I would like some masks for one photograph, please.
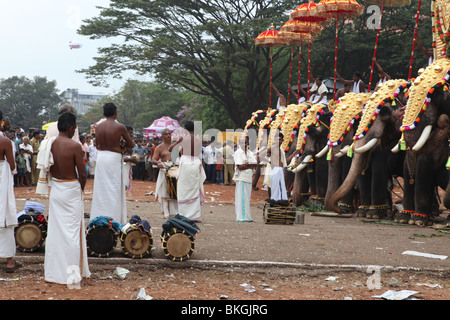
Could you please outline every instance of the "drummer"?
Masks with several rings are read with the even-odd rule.
[[[174,165],[172,159],[171,152],[169,152],[169,148],[172,142],[172,137],[170,129],[164,129],[162,132],[162,136],[163,142],[156,147],[154,153],[152,160],[152,164],[158,166],[159,170],[156,186],[156,201],[160,203],[162,212],[165,218],[170,218],[168,217],[175,216],[178,212],[178,206],[177,199],[172,199],[168,192],[168,187],[165,175],[167,170]]]

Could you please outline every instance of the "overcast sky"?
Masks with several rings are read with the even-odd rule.
[[[86,37],[78,35],[76,31],[84,20],[98,15],[99,11],[96,6],[109,7],[109,0],[0,0],[0,39],[1,43],[0,58],[1,63],[0,78],[8,78],[12,76],[24,76],[31,79],[35,76],[45,77],[50,81],[55,80],[60,91],[70,88],[74,88],[84,92],[110,94],[120,89],[127,78],[133,77],[131,73],[122,80],[109,80],[110,88],[96,87],[89,84],[83,74],[74,71],[94,65],[93,57],[98,56],[96,48],[110,45],[109,40],[91,40]],[[82,47],[78,49],[69,49],[69,41],[82,43]],[[144,79],[135,77],[140,80]]]

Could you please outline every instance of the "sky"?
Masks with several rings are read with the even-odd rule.
[[[81,92],[109,94],[119,91],[128,78],[145,80],[130,73],[124,75],[123,80],[108,79],[109,87],[96,87],[89,84],[84,74],[75,71],[95,65],[94,57],[98,56],[97,48],[109,46],[113,43],[109,39],[91,40],[87,37],[77,34],[77,30],[82,23],[82,20],[98,16],[100,10],[95,6],[108,7],[110,0],[0,0],[0,39],[1,43],[0,58],[0,78],[4,79],[14,76],[24,76],[31,79],[37,76],[46,77],[48,81],[56,81],[59,94],[68,88],[77,89]],[[70,49],[69,45],[70,41],[82,43],[82,47],[78,49]]]

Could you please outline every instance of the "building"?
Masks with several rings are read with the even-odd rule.
[[[86,113],[92,105],[98,103],[98,101],[108,95],[100,93],[95,93],[81,92],[77,89],[72,89],[68,88],[61,95],[64,100],[72,105],[72,106],[76,111],[78,115],[82,115]]]

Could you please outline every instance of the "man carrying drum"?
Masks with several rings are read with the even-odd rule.
[[[169,168],[173,167],[172,157],[169,148],[172,142],[172,137],[170,129],[164,129],[162,132],[162,136],[163,142],[155,148],[152,164],[158,166],[159,170],[156,186],[156,201],[160,203],[162,211],[165,218],[169,218],[178,214],[178,200],[169,194],[169,186],[166,179]],[[171,187],[175,187],[174,191],[176,191],[176,177],[167,177],[174,180],[175,184]]]

